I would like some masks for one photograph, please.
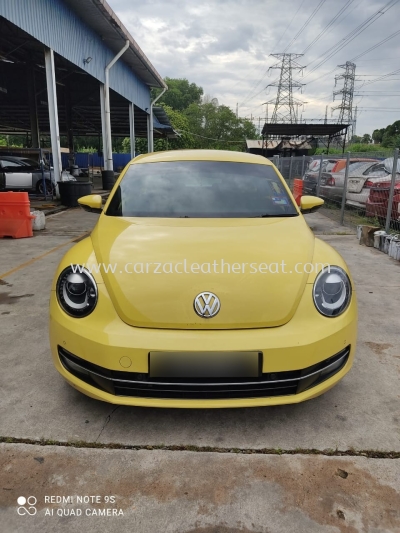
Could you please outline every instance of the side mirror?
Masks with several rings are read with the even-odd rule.
[[[78,199],[78,203],[83,207],[83,209],[89,212],[96,213],[101,213],[102,211],[102,197],[99,195],[88,195]]]
[[[324,200],[318,197],[312,196],[307,196],[307,195],[301,197],[300,205],[300,209],[303,214],[305,214],[312,213],[316,211],[324,204]]]

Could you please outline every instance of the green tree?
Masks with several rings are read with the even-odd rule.
[[[377,129],[373,131],[372,138],[375,144],[380,144],[382,141],[383,134],[385,133],[385,128],[380,128],[382,129]]]
[[[157,103],[157,104],[162,103],[175,110],[182,111],[192,104],[200,104],[203,93],[203,88],[194,83],[190,83],[186,78],[180,79],[170,78],[166,77],[165,81],[168,86],[168,89]],[[153,91],[153,97],[160,93],[159,89],[157,92]]]
[[[180,149],[186,149],[193,148],[194,146],[193,136],[189,134],[189,122],[187,117],[182,113],[162,103],[162,106],[167,114],[171,124],[172,128],[176,131],[178,135],[176,139],[159,138],[154,140],[154,151],[158,151]],[[136,138],[135,142],[136,148],[136,152],[143,153],[147,153],[147,139],[139,138],[141,139]],[[124,138],[122,142],[123,151],[130,153],[130,138]]]
[[[371,143],[372,139],[370,135],[368,134],[364,134],[362,138],[361,142],[367,144]]]
[[[391,135],[389,131],[386,131],[383,135],[381,145],[386,148],[394,148],[396,144],[396,136],[392,135]]]
[[[257,138],[257,132],[252,122],[246,119],[238,118],[228,106],[220,105],[213,101],[199,105],[191,104],[185,112],[189,120],[190,130],[195,142],[196,148],[213,149],[243,150],[245,146],[245,140],[251,138]]]
[[[373,132],[372,137],[375,143],[381,143],[383,147],[390,148],[399,146],[400,128],[400,120],[396,120],[393,124],[389,125],[385,128],[380,129]]]
[[[148,147],[147,142],[147,138],[140,138],[136,137],[135,140],[135,150],[136,154],[138,154],[147,153],[147,149]],[[131,149],[130,137],[127,137],[122,140],[122,151],[125,153],[130,153]]]

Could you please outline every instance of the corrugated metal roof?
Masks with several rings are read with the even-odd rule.
[[[117,53],[123,46],[126,40],[130,41],[130,46],[121,59],[130,66],[147,85],[157,87],[166,87],[165,82],[117,16],[109,5],[105,0],[63,0],[87,25],[100,35],[109,48]]]
[[[265,123],[262,131],[262,135],[270,135],[294,137],[295,136],[331,136],[346,132],[349,124],[326,123],[321,124],[311,123],[305,123]]]

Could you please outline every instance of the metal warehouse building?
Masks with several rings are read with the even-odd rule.
[[[131,149],[134,154],[134,136],[147,136],[151,151],[154,127],[156,136],[162,128],[155,117],[152,121],[152,105],[150,94],[151,87],[166,89],[164,81],[107,3],[103,0],[0,0],[0,134],[30,133],[32,147],[38,148],[40,143],[40,133],[50,133],[55,176],[61,175],[60,135],[67,135],[69,151],[73,152],[73,135],[102,135],[105,171],[113,171],[111,135],[131,136]]]

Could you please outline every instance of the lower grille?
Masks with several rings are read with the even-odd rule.
[[[350,352],[350,346],[333,356],[317,364],[301,370],[261,374],[259,378],[233,379],[222,379],[218,378],[206,379],[151,379],[148,374],[116,371],[110,370],[91,363],[76,356],[58,345],[58,352],[61,363],[68,372],[83,381],[99,389],[117,396],[174,399],[225,399],[256,398],[294,395],[309,389],[337,374],[346,365]]]

